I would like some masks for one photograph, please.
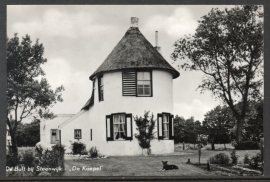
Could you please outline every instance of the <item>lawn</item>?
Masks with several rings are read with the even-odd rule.
[[[65,176],[190,176],[194,177],[199,176],[216,176],[216,172],[209,172],[193,165],[186,164],[187,160],[190,159],[192,163],[198,163],[198,150],[185,150],[183,151],[181,147],[176,145],[174,154],[161,155],[139,156],[110,156],[106,159],[88,160],[75,159],[70,157],[66,157],[65,164],[66,169]],[[226,152],[225,150],[221,151],[223,146],[216,145],[217,150],[215,151],[207,150],[203,149],[201,157],[201,163],[206,163],[209,158],[220,152],[228,154],[230,156],[232,149],[228,146]],[[168,164],[174,164],[178,166],[180,170],[164,171],[159,171],[162,167],[162,161],[168,161]],[[239,161],[242,162],[245,154],[249,154],[251,156],[259,152],[259,150],[243,150],[241,151],[236,151],[236,153],[239,157]],[[100,170],[94,171],[89,168],[96,168]],[[89,167],[88,171],[84,170]],[[75,168],[81,170],[74,170]]]

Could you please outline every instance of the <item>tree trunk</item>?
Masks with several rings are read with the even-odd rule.
[[[212,140],[211,143],[212,150],[215,150],[214,140]]]
[[[240,116],[237,120],[236,128],[237,126],[236,131],[236,137],[237,143],[238,143],[242,141],[242,137],[243,123],[244,119],[241,117]]]
[[[227,150],[226,148],[226,144],[224,142],[224,149]]]
[[[14,130],[10,130],[11,142],[12,146],[11,147],[12,152],[11,150],[13,160],[17,162],[18,162],[18,151],[16,138]]]

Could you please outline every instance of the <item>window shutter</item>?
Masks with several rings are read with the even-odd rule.
[[[101,97],[100,88],[101,81],[99,76],[98,78],[98,91],[99,101],[101,101]]]
[[[173,121],[174,116],[172,115],[170,115],[169,126],[169,139],[172,140],[174,139],[174,130],[173,132],[174,128]]]
[[[61,146],[61,130],[57,130],[59,131],[59,143]]]
[[[132,114],[126,114],[126,137],[127,135],[126,140],[132,140],[133,138],[132,123]]]
[[[109,141],[113,141],[113,122],[112,124],[113,120],[112,122],[112,117],[111,115],[107,115],[106,118],[106,140]]]
[[[59,130],[56,130],[56,139],[55,143],[58,143],[59,141]]]
[[[136,79],[136,71],[123,71],[122,74],[122,88],[123,96],[136,96],[136,86],[137,88]]]
[[[158,114],[157,118],[158,122],[158,140],[162,140],[163,138],[163,129],[162,118],[162,114]]]
[[[50,130],[51,142],[50,141],[51,145],[53,143],[52,134],[52,129]]]

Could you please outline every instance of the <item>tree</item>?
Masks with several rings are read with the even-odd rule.
[[[149,118],[149,112],[151,111],[148,111],[144,113],[144,118],[136,116],[135,118],[134,116],[134,120],[137,126],[137,128],[135,128],[139,131],[138,135],[136,132],[135,137],[136,138],[137,138],[139,142],[140,147],[143,149],[148,149],[151,147],[150,142],[155,138],[154,134],[155,122],[153,113]]]
[[[17,146],[21,147],[24,146],[33,146],[40,141],[40,120],[38,119],[34,119],[31,123],[27,124],[19,123],[17,127],[16,138],[19,138],[19,140],[17,140]]]
[[[11,138],[13,159],[17,160],[18,153],[17,148],[17,141],[16,134],[18,125],[25,119],[33,116],[41,118],[51,118],[55,115],[48,109],[58,102],[62,102],[61,92],[64,90],[63,86],[58,87],[55,91],[52,89],[48,82],[44,77],[45,74],[41,66],[48,61],[43,57],[44,51],[43,44],[40,44],[38,39],[33,46],[29,35],[23,36],[21,44],[16,33],[12,39],[7,38],[6,45],[7,76],[7,90],[6,94],[7,100],[7,116],[6,121]]]
[[[235,118],[232,116],[230,108],[218,106],[212,110],[208,112],[205,114],[205,118],[203,121],[203,126],[208,135],[208,140],[211,142],[212,150],[216,150],[214,144],[217,143],[224,143],[224,144],[229,142],[229,134],[230,130],[235,124]]]
[[[237,120],[237,142],[242,141],[242,132],[244,120],[247,113],[248,101],[255,100],[260,100],[262,96],[261,89],[263,82],[263,21],[263,14],[260,6],[250,5],[252,6],[237,6],[229,10],[222,11],[218,9],[213,9],[200,20],[195,35],[189,35],[176,41],[174,45],[174,52],[170,55],[174,61],[181,60],[189,60],[181,65],[182,69],[193,71],[200,71],[205,74],[198,88],[203,92],[207,90],[211,92],[213,96],[220,99],[229,106],[232,111],[234,116]],[[236,108],[236,104],[241,102],[242,106],[240,109]]]

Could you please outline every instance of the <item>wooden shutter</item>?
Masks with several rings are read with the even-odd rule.
[[[125,118],[126,116],[126,137],[127,135],[126,140],[132,140],[133,138],[132,123],[132,114],[126,114]]]
[[[59,143],[61,146],[61,130],[57,130],[59,131]]]
[[[163,139],[163,121],[162,114],[158,114],[157,116],[158,130],[158,139],[161,140]]]
[[[99,101],[101,101],[101,97],[100,88],[101,81],[101,77],[98,77],[98,91]]]
[[[123,96],[136,96],[136,86],[137,88],[136,79],[136,71],[123,71],[122,74],[122,88]]]
[[[173,131],[174,133],[173,128],[174,130],[173,120],[174,116],[172,115],[170,115],[169,124],[169,139],[172,140],[174,139],[174,136]]]
[[[109,141],[113,141],[113,122],[112,117],[111,115],[107,115],[106,118],[106,140]]]
[[[56,139],[55,143],[57,144],[59,141],[59,130],[57,128],[56,133]]]
[[[90,129],[90,141],[92,141],[92,129]]]

